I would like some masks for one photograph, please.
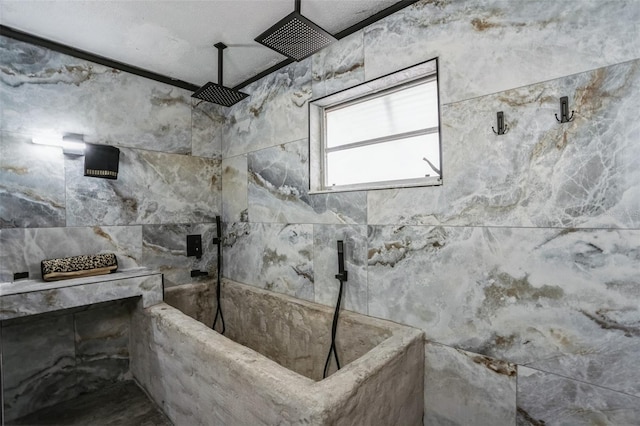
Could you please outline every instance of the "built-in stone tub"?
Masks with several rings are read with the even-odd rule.
[[[162,303],[133,313],[131,343],[131,370],[136,379],[176,425],[346,425],[421,425],[423,416],[424,334],[412,328],[346,311],[341,311],[337,343],[342,368],[322,381],[322,373],[330,342],[330,331],[333,312],[331,308],[229,281],[223,281],[222,303],[226,324],[225,336],[168,304]],[[174,294],[169,299],[181,299]]]

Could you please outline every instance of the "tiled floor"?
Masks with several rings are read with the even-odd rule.
[[[7,426],[20,425],[25,426],[30,425],[99,426],[172,426],[171,421],[151,402],[143,391],[132,381],[127,381],[115,384],[107,388],[43,409],[24,417],[7,423]]]

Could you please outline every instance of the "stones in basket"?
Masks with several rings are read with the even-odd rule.
[[[108,274],[116,271],[118,266],[115,254],[111,253],[103,253],[105,254],[85,255],[54,259],[43,260],[41,263],[42,276],[44,281],[53,281],[65,279]]]

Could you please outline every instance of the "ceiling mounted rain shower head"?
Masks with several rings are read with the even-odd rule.
[[[337,39],[320,27],[300,14],[300,0],[295,0],[295,11],[282,19],[259,36],[254,40],[296,61],[299,61],[313,54],[332,43]]]
[[[223,50],[228,47],[221,42],[214,45],[218,50],[218,84],[211,82],[206,83],[191,96],[199,99],[216,104],[229,107],[249,96],[248,94],[229,88],[223,86]]]

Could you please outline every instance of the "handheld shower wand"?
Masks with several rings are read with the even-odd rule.
[[[335,275],[335,278],[341,281],[347,281],[347,272],[344,268],[344,245],[342,240],[338,240],[337,243],[338,263],[338,267],[339,273]]]
[[[338,371],[341,367],[336,349],[336,335],[340,308],[344,284],[347,280],[348,274],[344,267],[344,245],[342,240],[338,240],[337,243],[338,265],[338,273],[334,277],[339,280],[340,284],[338,297],[332,323],[331,344],[330,349],[325,364],[323,372],[323,378],[327,377],[329,365],[332,352],[335,358]]]
[[[217,307],[214,320],[212,327],[215,330],[216,325],[219,317],[220,318],[222,327],[220,334],[224,334],[225,330],[225,324],[223,315],[221,307],[221,245],[222,241],[221,234],[221,220],[220,216],[216,216],[216,235],[218,236],[213,239],[213,243],[217,245],[217,278],[216,295]]]

